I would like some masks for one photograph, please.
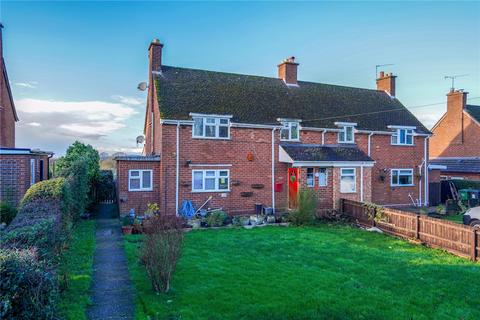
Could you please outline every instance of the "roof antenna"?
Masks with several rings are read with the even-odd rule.
[[[378,77],[378,71],[379,67],[389,66],[393,66],[395,64],[378,64],[380,65],[376,65],[375,68],[376,76],[375,74],[375,79],[379,78]]]
[[[468,76],[470,74],[461,74],[463,75],[458,75],[444,76],[445,81],[447,79],[451,79],[451,86],[450,90],[452,93],[455,89],[455,80],[456,78]]]

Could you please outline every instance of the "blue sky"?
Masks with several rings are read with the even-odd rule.
[[[159,38],[164,44],[164,64],[178,66],[276,77],[276,63],[293,54],[299,63],[299,78],[303,80],[369,88],[375,88],[375,64],[395,63],[385,70],[397,74],[397,97],[429,127],[443,114],[450,83],[443,79],[445,75],[469,74],[458,79],[456,87],[468,90],[471,104],[480,104],[480,79],[480,2],[258,2],[197,2],[181,3],[151,2],[12,2],[0,0],[0,20],[4,25],[4,54],[14,95],[21,121],[17,125],[17,147],[40,147],[60,154],[77,138],[108,152],[136,150],[135,137],[142,133],[146,94],[135,89],[138,83],[147,79],[147,47],[152,38]],[[432,103],[436,105],[420,108],[416,107]]]

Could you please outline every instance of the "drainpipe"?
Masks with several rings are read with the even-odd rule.
[[[363,188],[364,184],[363,179],[364,181],[364,168],[362,164],[360,167],[360,179],[361,177],[360,186],[360,201],[363,202],[364,200],[364,192]]]
[[[371,137],[372,137],[374,133],[372,131],[368,136],[368,156],[371,156]]]
[[[326,144],[325,143],[325,136],[326,130],[323,130],[322,133],[322,145]]]
[[[418,183],[419,187],[419,202],[418,206],[422,206],[422,179],[422,168],[425,161],[424,158],[422,162],[418,167],[419,171],[420,179]]]
[[[155,133],[154,128],[154,121],[155,123],[154,117],[154,113],[152,110],[151,115],[151,148],[150,152],[151,154],[155,154],[154,136]]]
[[[275,127],[274,129],[273,127],[272,132],[271,148],[272,164],[271,172],[272,178],[271,177],[272,186],[272,205],[273,213],[275,213]]]
[[[176,134],[176,194],[175,211],[176,215],[178,215],[178,211],[179,191],[179,147],[180,125],[180,121],[177,121]]]
[[[424,166],[425,164],[424,170],[425,174],[424,175],[424,180],[425,185],[424,190],[425,194],[424,198],[425,206],[429,206],[429,184],[428,159],[428,141],[429,137],[425,137],[424,142]]]

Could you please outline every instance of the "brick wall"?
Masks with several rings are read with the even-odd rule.
[[[445,157],[480,157],[480,125],[474,121],[471,117],[463,112],[466,99],[466,93],[456,91],[447,95],[447,111],[443,118],[440,120],[432,130],[433,135],[430,139],[430,158]]]
[[[117,185],[119,209],[121,215],[125,215],[133,208],[138,213],[142,214],[146,209],[148,203],[156,203],[162,206],[162,200],[160,196],[161,187],[160,172],[160,162],[156,161],[127,161],[119,160],[117,163]],[[135,170],[138,169],[148,169],[153,170],[153,191],[128,191],[128,178],[129,170]]]
[[[13,109],[6,84],[7,79],[4,78],[2,71],[0,67],[0,147],[15,148],[15,118]]]
[[[35,172],[35,182],[40,181],[40,161],[43,160],[44,180],[48,179],[48,157],[39,155],[0,155],[0,200],[7,201],[18,204],[21,199],[30,186],[31,179],[30,170],[30,160],[34,158],[36,171]]]

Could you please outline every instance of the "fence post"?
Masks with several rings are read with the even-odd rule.
[[[476,261],[477,255],[477,231],[478,230],[474,229],[472,231],[472,244],[471,257],[473,261]]]
[[[415,224],[415,238],[418,240],[420,237],[419,233],[421,232],[419,232],[420,226],[420,215],[418,214],[416,215]]]

